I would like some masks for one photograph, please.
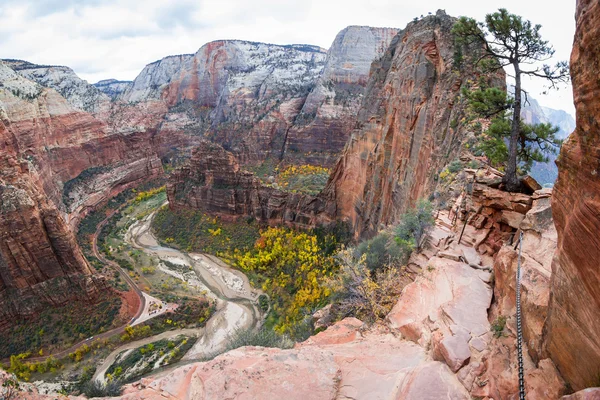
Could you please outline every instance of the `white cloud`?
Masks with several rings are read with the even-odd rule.
[[[417,2],[406,0],[289,0],[218,0],[182,0],[169,2],[161,0],[3,0],[0,4],[0,42],[2,58],[18,58],[41,64],[69,65],[81,76],[91,82],[106,78],[133,79],[146,64],[168,55],[194,52],[206,42],[221,39],[241,39],[282,44],[305,43],[328,47],[340,30],[349,25],[388,26],[402,28],[414,18],[443,8],[451,15],[467,15],[481,20],[487,13],[502,7],[544,26],[542,33],[556,48],[556,60],[569,58],[574,30],[575,1],[555,2],[550,6],[546,0],[490,0],[486,2],[471,0],[424,0]],[[542,97],[542,84],[539,80],[527,84],[533,95],[543,104],[573,112],[571,87]]]

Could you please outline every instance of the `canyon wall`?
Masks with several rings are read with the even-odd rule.
[[[563,145],[557,161],[559,172],[552,203],[552,210],[558,234],[558,247],[552,269],[551,294],[549,313],[545,328],[547,350],[563,376],[577,389],[598,384],[598,377],[600,373],[600,244],[600,170],[600,127],[599,123],[600,109],[600,83],[598,76],[600,49],[600,3],[592,0],[578,0],[576,16],[577,26],[571,60],[571,72],[576,110],[577,127]]]
[[[328,51],[324,67],[313,88],[307,97],[288,134],[285,152],[288,159],[300,156],[314,163],[329,165],[335,163],[357,121],[357,113],[362,101],[372,62],[379,59],[385,52],[399,29],[389,28],[377,28],[362,26],[350,26],[341,31],[336,37]]]
[[[370,79],[358,117],[358,126],[353,132],[323,192],[329,202],[334,202],[337,216],[350,222],[357,236],[378,231],[381,225],[396,223],[400,215],[419,198],[428,196],[435,185],[438,174],[447,163],[458,155],[466,130],[463,121],[466,104],[460,95],[461,86],[478,75],[473,68],[473,59],[478,49],[467,49],[463,54],[469,54],[461,65],[455,65],[454,57],[457,50],[451,30],[455,20],[441,11],[436,14],[411,23],[393,39],[384,56],[372,65]],[[499,86],[505,85],[503,75],[492,78],[490,83]]]
[[[45,304],[59,305],[75,298],[93,299],[105,285],[102,279],[91,276],[92,271],[76,243],[75,238],[60,212],[44,191],[44,178],[49,178],[50,172],[43,170],[35,154],[28,151],[27,145],[33,137],[32,131],[41,125],[49,144],[60,140],[52,136],[52,123],[44,124],[55,117],[54,123],[61,123],[67,106],[52,101],[54,94],[31,82],[20,77],[12,70],[0,63],[0,147],[0,330],[16,317],[32,315]],[[24,118],[14,119],[17,108]],[[31,107],[26,107],[22,102],[31,103]],[[29,118],[25,123],[25,116],[29,113]]]
[[[112,134],[105,124],[88,113],[77,108],[55,90],[28,79],[0,61],[0,195],[2,199],[0,228],[0,329],[16,317],[30,316],[48,305],[59,305],[73,299],[93,299],[105,286],[103,279],[92,275],[92,271],[77,245],[73,229],[79,213],[93,196],[82,196],[71,203],[63,187],[86,170],[101,167],[114,172],[103,186],[88,188],[88,194],[107,196],[103,189],[127,184],[162,172],[160,161],[155,154],[141,149],[148,148],[147,141]],[[88,182],[69,185],[80,194]],[[47,74],[35,74],[39,79]],[[52,85],[63,80],[57,78]]]
[[[248,174],[243,185],[233,184],[237,189],[236,194],[223,198],[225,209],[219,210],[215,199],[209,200],[208,187],[214,194],[214,185],[205,183],[203,175],[209,167],[211,173],[220,168],[215,165],[208,166],[198,154],[185,173],[173,176],[168,193],[173,207],[187,206],[228,214],[243,214],[244,210],[260,219],[272,222],[283,220],[287,223],[303,226],[328,223],[337,219],[349,222],[357,236],[367,235],[378,230],[380,226],[397,222],[399,216],[420,197],[428,196],[436,184],[435,180],[444,166],[459,154],[462,142],[467,133],[463,121],[466,104],[460,95],[461,86],[476,75],[469,57],[460,65],[454,65],[456,48],[451,30],[456,20],[440,11],[436,14],[411,23],[394,37],[384,55],[371,66],[370,76],[354,130],[324,190],[316,197],[294,195],[265,188],[259,189],[257,181]],[[327,70],[327,82],[345,80],[340,67],[332,67]],[[487,78],[491,84],[502,86],[504,82],[503,74]],[[269,192],[275,200],[258,200],[256,193],[261,190]],[[346,33],[336,39],[343,44]],[[358,77],[350,75],[350,81],[359,82]],[[308,99],[319,96],[316,90]],[[254,210],[260,202],[260,212]],[[332,59],[331,64],[340,65]]]
[[[391,28],[378,28],[351,26],[340,32],[328,51],[315,46],[305,45],[276,45],[235,40],[214,41],[202,46],[196,53],[167,57],[147,65],[132,83],[119,83],[109,80],[95,85],[113,98],[111,112],[100,115],[114,130],[124,132],[125,127],[143,130],[153,126],[160,130],[175,129],[216,142],[235,154],[242,164],[256,164],[268,158],[296,163],[306,162],[330,165],[334,163],[356,121],[356,115],[368,78],[371,61],[380,57],[398,30]]]

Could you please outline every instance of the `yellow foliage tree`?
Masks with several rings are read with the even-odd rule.
[[[253,249],[243,254],[235,253],[231,256],[234,263],[243,270],[250,272],[256,277],[253,283],[263,289],[273,301],[273,309],[275,318],[274,329],[281,333],[293,333],[293,327],[300,322],[320,304],[324,302],[331,293],[330,289],[325,284],[326,278],[333,274],[335,267],[332,257],[324,256],[319,247],[316,236],[303,232],[298,232],[284,228],[269,228],[262,232]]]

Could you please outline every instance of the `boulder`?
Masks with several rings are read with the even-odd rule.
[[[447,366],[439,362],[429,362],[405,374],[399,383],[399,387],[396,393],[390,398],[408,400],[438,399],[467,400],[472,398],[453,373],[449,370]]]
[[[532,176],[528,175],[524,176],[526,177],[521,178],[521,182],[524,187],[526,188],[529,193],[532,193],[538,190],[542,189],[542,187]]]
[[[427,270],[413,282],[406,286],[399,301],[393,308],[387,318],[391,327],[398,330],[407,340],[428,344],[431,336],[431,325],[437,322],[445,325],[448,331],[450,325],[457,325],[463,328],[472,336],[479,336],[489,331],[490,327],[487,317],[487,311],[491,304],[492,292],[490,286],[479,278],[478,271],[463,263],[433,256],[429,261]]]
[[[462,335],[451,335],[453,336],[446,337],[441,340],[434,350],[434,354],[439,354],[442,359],[433,358],[439,361],[445,361],[449,368],[455,373],[470,360],[471,354],[468,343],[468,339]]]

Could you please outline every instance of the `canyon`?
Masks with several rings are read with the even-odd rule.
[[[591,0],[577,0],[577,29],[570,63],[578,123],[557,157],[558,178],[554,189],[543,188],[527,179],[525,193],[508,193],[497,188],[503,173],[481,164],[465,145],[474,134],[466,121],[467,105],[460,91],[475,79],[494,87],[505,88],[505,74],[480,75],[473,66],[478,46],[460,50],[467,56],[458,64],[455,56],[458,48],[450,31],[456,19],[441,11],[409,23],[405,29],[352,26],[340,31],[329,50],[309,45],[275,45],[234,40],[210,42],[193,54],[170,56],[147,65],[133,82],[106,80],[90,86],[67,67],[36,65],[17,60],[0,61],[0,330],[16,318],[32,317],[42,309],[77,299],[91,302],[108,287],[103,276],[96,275],[75,240],[77,225],[86,214],[123,190],[164,175],[170,167],[166,191],[171,210],[198,210],[230,219],[252,217],[264,224],[307,228],[344,222],[359,241],[395,223],[420,199],[449,193],[448,206],[436,213],[435,224],[421,250],[413,254],[406,265],[412,277],[384,320],[370,327],[354,317],[344,318],[291,349],[241,347],[206,361],[192,360],[125,386],[121,399],[311,398],[498,399],[518,397],[517,339],[515,274],[521,267],[525,384],[529,399],[596,399],[600,394],[597,381],[600,368],[600,272],[596,261],[600,258],[600,188],[597,180],[600,143],[597,61],[600,50],[600,4]],[[333,168],[327,184],[317,196],[290,192],[259,179],[250,169],[270,160],[284,165],[309,163]],[[533,103],[524,118],[531,121],[566,119]],[[439,176],[454,159],[464,167],[446,181]],[[45,399],[32,385],[22,398]],[[155,251],[158,243],[143,247]],[[142,221],[148,230],[150,216]]]
[[[196,54],[167,57],[147,66],[133,82],[101,82],[94,86],[82,80],[69,67],[36,65],[25,61],[7,59],[0,62],[0,111],[3,166],[2,170],[3,220],[0,272],[3,310],[0,316],[0,327],[15,318],[32,316],[46,306],[61,304],[73,298],[93,299],[104,284],[93,273],[73,238],[79,221],[90,211],[99,207],[118,193],[164,174],[163,165],[177,165],[189,157],[193,148],[206,139],[214,140],[233,150],[240,159],[258,162],[269,157],[279,160],[285,157],[306,162],[306,148],[321,148],[312,156],[312,162],[332,163],[347,137],[346,127],[351,126],[366,84],[371,61],[383,54],[397,29],[350,26],[339,33],[329,51],[314,46],[298,45],[281,46],[240,41],[217,41],[202,46]]]
[[[231,156],[222,156],[220,161],[210,165],[205,164],[209,152],[201,149],[192,158],[190,166],[174,176],[168,185],[169,200],[172,207],[188,206],[227,214],[250,214],[262,221],[307,227],[339,220],[347,222],[357,237],[372,235],[382,226],[396,223],[400,215],[419,199],[432,193],[437,177],[444,167],[459,154],[468,130],[463,118],[467,105],[460,97],[460,91],[471,77],[478,76],[468,59],[464,63],[464,68],[455,65],[453,55],[457,52],[451,32],[455,19],[440,11],[436,15],[428,16],[417,22],[412,22],[394,38],[385,54],[373,64],[364,99],[358,112],[357,128],[353,130],[323,191],[315,197],[296,195],[262,187],[250,175],[239,172]],[[480,76],[494,86],[504,87],[504,73],[489,76]],[[208,171],[219,179],[207,178],[203,171]],[[215,203],[227,205],[228,209],[220,209]],[[219,175],[219,163],[224,171]],[[206,201],[215,196],[216,202]]]

